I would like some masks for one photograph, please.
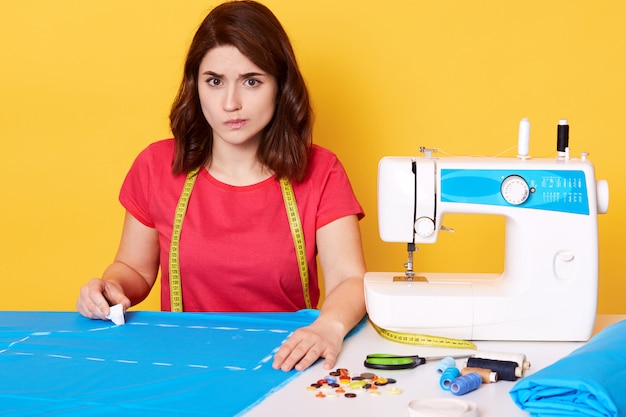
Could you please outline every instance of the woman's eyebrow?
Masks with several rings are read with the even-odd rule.
[[[224,76],[223,74],[219,74],[209,70],[202,72],[202,75],[209,75],[216,78],[223,78]]]
[[[244,73],[239,75],[238,79],[243,79],[253,77],[267,76],[268,74],[267,73],[259,72],[247,72],[249,73]],[[209,70],[202,72],[202,75],[208,75],[217,78],[224,78],[225,76],[224,74],[220,74],[210,70]]]

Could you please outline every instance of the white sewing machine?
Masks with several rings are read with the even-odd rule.
[[[533,159],[527,155],[528,139],[523,119],[520,128],[519,156],[515,158],[459,157],[436,158],[431,154],[419,157],[385,157],[379,162],[378,181],[378,216],[380,238],[386,242],[407,242],[409,256],[405,272],[368,272],[365,277],[365,294],[368,314],[373,323],[386,330],[474,340],[516,340],[585,341],[590,337],[596,315],[598,279],[598,234],[597,215],[608,210],[608,183],[595,179],[593,166],[584,153],[579,159],[569,158],[569,148],[559,148],[558,157]],[[504,269],[502,273],[472,273],[414,272],[412,256],[414,245],[435,243],[442,226],[442,218],[447,213],[490,214],[506,218]]]

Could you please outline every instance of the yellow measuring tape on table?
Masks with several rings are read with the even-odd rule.
[[[180,272],[179,255],[180,239],[183,222],[192,190],[196,180],[199,168],[189,172],[183,187],[175,212],[172,231],[169,260],[169,271],[171,312],[183,312],[181,277]],[[296,252],[306,308],[312,308],[309,293],[309,278],[304,237],[298,212],[294,192],[290,181],[283,177],[280,181],[281,188]]]
[[[422,334],[417,334],[393,331],[384,329],[378,326],[370,320],[371,324],[378,334],[387,339],[395,342],[414,345],[420,345],[447,348],[470,349],[476,350],[477,346],[472,342],[460,339],[448,338]]]

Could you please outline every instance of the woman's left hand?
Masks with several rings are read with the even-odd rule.
[[[324,358],[323,368],[330,371],[336,364],[345,336],[363,317],[365,313],[363,278],[366,270],[362,250],[357,215],[351,215],[336,220],[318,229],[316,238],[320,262],[323,271],[326,296],[321,308],[319,317],[310,325],[296,330],[283,344],[275,355],[273,367],[287,372],[294,368],[298,371],[303,371],[313,364],[320,358]]]
[[[324,369],[329,370],[335,366],[342,345],[345,332],[340,329],[341,325],[338,323],[333,326],[331,323],[319,323],[319,320],[310,325],[296,330],[282,345],[274,357],[273,368],[282,370],[286,372],[292,369],[299,371],[305,370],[320,358],[324,358]]]

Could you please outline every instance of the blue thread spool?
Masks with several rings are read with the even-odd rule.
[[[441,376],[440,381],[440,385],[442,389],[447,391],[451,389],[450,388],[452,381],[460,376],[460,372],[458,368],[454,367],[449,367],[444,370]]]
[[[441,360],[437,365],[437,371],[440,375],[441,374],[448,368],[452,367],[456,367],[456,363],[454,359],[451,357],[446,357]]]
[[[450,391],[455,395],[460,396],[475,390],[482,384],[482,380],[481,376],[477,373],[469,373],[469,374],[455,378],[450,384]]]

